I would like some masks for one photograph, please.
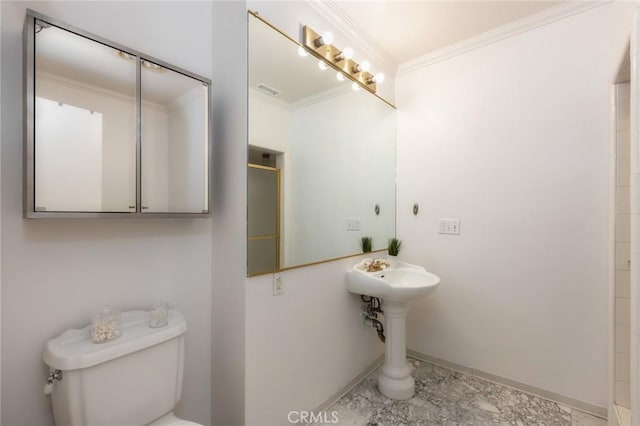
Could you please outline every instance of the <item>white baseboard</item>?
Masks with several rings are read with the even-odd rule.
[[[599,406],[543,389],[489,373],[430,356],[413,350],[408,350],[407,354],[412,357],[437,365],[464,373],[472,375],[527,393],[555,402],[560,403],[567,406],[593,415],[605,419],[607,418],[607,408]]]
[[[343,387],[332,395],[316,409],[312,411],[315,413],[322,412],[327,410],[357,385],[365,378],[369,375],[376,369],[382,365],[384,361],[384,355],[381,355],[363,371],[351,380]]]

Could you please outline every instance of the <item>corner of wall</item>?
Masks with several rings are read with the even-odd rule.
[[[212,214],[213,227],[212,240],[212,289],[212,385],[211,401],[213,425],[244,425],[245,399],[245,307],[246,241],[243,237],[246,232],[247,97],[246,76],[247,27],[246,2],[213,2],[212,25],[218,35],[213,41],[214,145],[213,209]]]
[[[0,243],[0,330],[2,329],[2,244]],[[2,198],[0,195],[0,242],[2,242]],[[2,55],[0,54],[0,99],[2,99]],[[2,364],[2,346],[1,331],[0,332],[0,382],[1,384]],[[1,391],[2,387],[0,384],[0,424],[2,421],[2,393]],[[1,148],[0,150],[0,194],[1,192],[2,185],[1,154]],[[0,129],[2,129],[2,104],[0,101]],[[2,9],[3,11],[2,3],[0,3],[0,26],[2,22]],[[2,48],[2,31],[0,31],[0,53]]]

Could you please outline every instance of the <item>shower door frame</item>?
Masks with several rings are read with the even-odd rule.
[[[250,241],[270,239],[275,239],[276,247],[275,269],[272,271],[262,271],[247,275],[249,276],[258,275],[270,272],[274,272],[280,270],[281,256],[281,169],[277,167],[266,166],[253,163],[248,163],[248,168],[260,169],[261,170],[272,171],[276,173],[276,230],[275,235],[255,236],[254,237],[247,235],[247,245]],[[247,259],[247,268],[248,266],[249,259]]]

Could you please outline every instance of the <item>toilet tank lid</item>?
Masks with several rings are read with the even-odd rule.
[[[160,328],[149,328],[149,311],[128,311],[122,313],[121,324],[119,337],[109,342],[96,344],[91,341],[90,330],[90,325],[80,329],[70,329],[64,332],[57,337],[47,341],[43,356],[43,360],[48,366],[65,371],[91,367],[164,342],[184,334],[187,328],[185,319],[178,311],[170,310],[168,325]]]

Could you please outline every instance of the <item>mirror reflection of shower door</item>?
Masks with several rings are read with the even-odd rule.
[[[248,274],[252,275],[280,269],[280,169],[261,165],[249,164],[248,169]]]

